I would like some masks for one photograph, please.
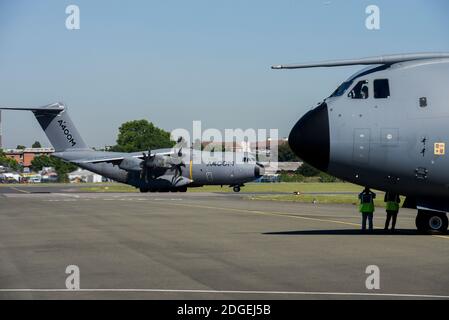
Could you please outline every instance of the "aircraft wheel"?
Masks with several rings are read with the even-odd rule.
[[[178,188],[178,191],[181,192],[187,192],[187,187],[182,187]]]
[[[146,193],[150,191],[150,189],[144,187],[140,187],[139,189],[141,193]]]
[[[423,211],[419,210],[416,219],[416,226],[419,231],[424,232],[446,232],[448,228],[448,218],[445,213],[436,212],[430,211]]]
[[[240,192],[240,186],[234,186],[233,189],[234,192]]]

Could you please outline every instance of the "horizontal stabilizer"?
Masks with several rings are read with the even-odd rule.
[[[0,105],[0,110],[7,110],[26,111],[31,111],[35,112],[44,111],[48,111],[56,113],[58,113],[62,112],[65,108],[65,106],[61,103],[56,103],[52,104],[40,107],[1,107]]]
[[[331,60],[319,62],[304,63],[298,64],[275,65],[270,68],[274,69],[299,69],[303,68],[326,67],[348,66],[355,65],[363,65],[386,64],[390,64],[402,62],[418,60],[429,59],[449,58],[449,53],[414,53],[410,54],[402,54],[388,55],[364,58],[357,59],[335,60]]]

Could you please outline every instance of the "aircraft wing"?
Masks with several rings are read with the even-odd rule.
[[[93,163],[91,164],[100,163],[115,163],[120,162],[124,159],[126,158],[130,158],[130,156],[123,156],[119,157],[102,157],[94,158],[82,159],[72,160],[71,162],[75,163],[76,164],[84,164]],[[141,156],[132,156],[132,158],[143,158],[143,155],[139,155]]]
[[[420,53],[400,54],[379,56],[364,58],[357,59],[337,60],[333,60],[317,62],[294,64],[278,65],[274,65],[270,68],[275,69],[300,69],[304,68],[327,67],[349,66],[354,65],[362,65],[385,64],[392,64],[400,62],[428,59],[449,58],[449,53],[441,52],[435,52],[433,53]]]
[[[89,153],[85,158],[75,159],[69,161],[75,164],[86,164],[93,163],[91,164],[100,163],[111,163],[115,164],[119,163],[126,158],[130,158],[143,159],[144,157],[143,153],[148,153],[146,152],[123,153],[117,152],[94,152]],[[168,155],[173,154],[173,149],[159,149],[151,151],[151,155]],[[58,156],[58,153],[53,155]],[[65,158],[62,155],[61,158]]]

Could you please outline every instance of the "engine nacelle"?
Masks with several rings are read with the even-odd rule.
[[[141,164],[142,160],[138,158],[125,158],[120,162],[119,167],[119,168],[128,171],[140,171],[141,169]]]

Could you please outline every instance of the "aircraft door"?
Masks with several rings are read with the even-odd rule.
[[[206,171],[206,178],[208,182],[212,182],[213,180],[213,175],[211,171]]]
[[[362,128],[358,129],[354,129],[354,133],[353,154],[353,161],[358,163],[365,164],[369,162],[370,150],[370,138],[371,130],[369,129]]]

